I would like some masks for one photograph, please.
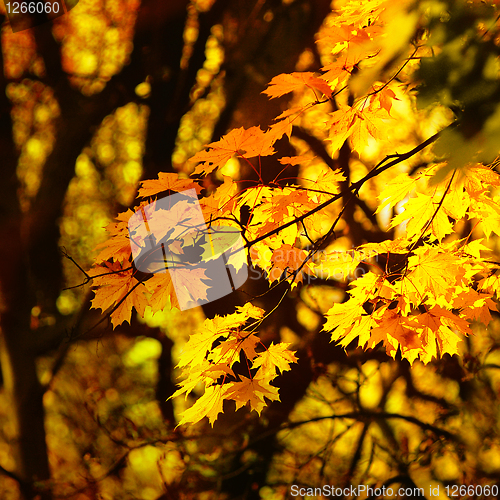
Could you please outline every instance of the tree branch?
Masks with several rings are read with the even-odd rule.
[[[318,417],[298,422],[289,422],[280,429],[273,430],[273,434],[284,428],[288,429],[292,429],[308,423],[320,421],[328,419],[352,419],[362,421],[372,421],[382,419],[401,419],[419,426],[421,429],[431,431],[436,435],[456,442],[461,440],[460,438],[454,434],[446,430],[424,422],[412,416],[403,415],[395,413],[367,411],[350,412],[342,414]]]

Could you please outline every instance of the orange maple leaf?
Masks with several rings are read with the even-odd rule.
[[[369,136],[379,140],[384,137],[384,131],[387,126],[387,119],[391,118],[386,109],[369,106],[362,109],[355,107],[344,107],[331,114],[331,118],[328,122],[329,132],[329,141],[331,142],[333,150],[337,150],[341,148],[346,139],[350,137],[351,147],[357,151],[366,146],[367,140]]]
[[[252,127],[248,129],[240,128],[232,130],[218,141],[208,144],[205,150],[197,153],[190,161],[200,163],[194,170],[194,174],[208,174],[217,168],[223,167],[226,163],[233,155],[237,154],[246,158],[251,158],[257,156],[266,156],[274,154],[275,150],[263,131],[258,127]]]
[[[465,336],[472,333],[467,321],[457,316],[450,311],[435,305],[427,312],[416,317],[419,326],[422,330],[424,338],[424,353],[420,354],[420,359],[425,363],[429,362],[433,357],[437,357],[436,342],[441,355],[447,353],[451,355],[458,354],[458,345]],[[452,328],[457,329],[457,333],[450,329]]]
[[[350,77],[355,66],[360,62],[360,58],[359,54],[355,54],[347,53],[347,55],[343,54],[333,62],[324,66],[322,70],[327,72],[322,77],[333,85],[339,85]]]
[[[148,304],[151,308],[151,312],[154,314],[159,311],[162,311],[167,308],[168,309],[175,308],[179,309],[179,305],[172,280],[168,272],[166,273],[159,273],[155,274],[145,282],[146,287],[151,294],[148,300]]]
[[[264,398],[266,398],[272,401],[279,400],[278,389],[275,387],[270,385],[268,380],[264,379],[241,377],[242,381],[238,382],[233,382],[229,384],[225,395],[227,399],[233,399],[236,403],[236,410],[249,403],[251,409],[256,411],[260,415],[262,410],[266,405]]]
[[[160,172],[157,179],[141,181],[141,187],[137,196],[142,198],[150,196],[166,191],[172,191],[179,192],[191,189],[195,189],[197,194],[199,194],[203,188],[197,183],[190,179],[181,179],[177,173],[168,173]]]
[[[122,266],[118,261],[114,263],[107,263],[103,266],[95,266],[93,269],[93,284],[95,297],[92,301],[92,308],[100,308],[103,312],[111,308],[113,308],[110,314],[112,323],[114,328],[124,322],[130,322],[132,310],[133,306],[142,317],[148,302],[144,293],[145,289],[143,284],[136,279],[133,275],[133,269],[124,270]]]
[[[294,283],[296,286],[298,282],[302,282],[303,274],[313,275],[310,261],[303,264],[308,254],[303,250],[286,244],[275,250],[271,258],[273,266],[269,275],[269,280],[272,282],[278,280],[282,276],[283,272],[287,271],[287,279],[291,279],[294,278]],[[294,275],[300,268],[300,270],[294,277]]]
[[[311,72],[295,72],[290,74],[280,74],[272,79],[267,89],[262,92],[266,94],[271,98],[275,98],[297,90],[301,90],[305,87],[307,87],[314,91],[316,90],[328,98],[331,98],[332,90],[326,81],[316,76]]]
[[[384,307],[377,311],[376,324],[370,332],[370,337],[367,343],[367,348],[374,348],[379,342],[383,342],[387,354],[395,358],[399,347],[401,351],[402,357],[407,359],[411,364],[423,351],[422,344],[422,340],[417,331],[417,326],[416,322],[409,318],[402,315],[400,310],[396,309],[392,310]]]
[[[128,221],[134,213],[131,209],[119,214],[116,218],[117,222],[113,222],[107,225],[106,229],[110,236],[107,240],[99,244],[95,248],[95,250],[102,249],[95,259],[95,262],[101,262],[109,260],[112,260],[116,262],[123,262],[128,261],[131,254],[131,243],[129,239],[128,225]]]

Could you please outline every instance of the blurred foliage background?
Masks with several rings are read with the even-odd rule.
[[[95,246],[107,238],[104,227],[135,200],[139,180],[174,171],[187,177],[193,168],[188,159],[205,145],[234,127],[265,126],[293,101],[285,99],[270,101],[260,93],[277,73],[318,70],[329,62],[329,47],[315,44],[315,33],[336,20],[329,0],[81,0],[68,14],[35,28],[12,34],[2,6],[0,97],[0,227],[3,241],[0,253],[1,370],[0,409],[0,498],[108,499],[289,499],[291,483],[306,486],[362,484],[411,487],[441,486],[441,497],[445,499],[444,485],[493,485],[500,474],[499,392],[500,388],[500,322],[497,314],[488,328],[475,326],[475,335],[462,344],[462,356],[448,357],[425,366],[389,359],[383,351],[342,350],[321,333],[321,313],[345,297],[345,282],[311,283],[292,294],[262,332],[263,339],[291,342],[301,362],[280,378],[282,403],[273,403],[261,416],[229,407],[212,429],[204,422],[190,428],[175,428],[178,414],[191,402],[166,400],[174,392],[178,352],[205,317],[231,312],[232,302],[225,299],[185,313],[157,314],[112,331],[106,323],[91,329],[102,317],[89,310],[91,295],[81,270],[92,266]],[[496,2],[410,2],[408,13],[424,12],[422,25],[442,51],[420,67],[418,60],[408,62],[399,78],[416,74],[424,81],[419,112],[414,114],[415,94],[400,93],[394,107],[399,125],[387,131],[387,141],[367,143],[365,152],[348,160],[350,179],[360,178],[385,155],[413,148],[448,123],[452,113],[463,114],[469,139],[497,112],[499,31],[480,40],[470,38],[463,58],[463,41],[483,17],[468,15]],[[390,212],[374,218],[375,196],[393,175],[392,171],[372,180],[335,243],[340,250],[386,235]],[[293,154],[311,155],[311,162],[297,167],[298,176],[332,165],[321,126],[328,109],[317,106],[297,120],[291,145],[278,145]],[[247,182],[252,174],[234,158],[221,173]],[[435,157],[424,151],[398,168],[411,172],[429,164]],[[266,178],[272,180],[282,167],[265,160]],[[273,307],[278,291],[260,298],[261,307]],[[219,173],[204,183],[208,191],[223,180]],[[474,159],[474,140],[460,153]],[[489,136],[494,143],[498,127],[494,122]],[[464,138],[456,135],[448,139],[452,145]],[[491,248],[497,252],[499,243],[492,237]],[[338,1],[332,6],[341,10],[346,2]]]

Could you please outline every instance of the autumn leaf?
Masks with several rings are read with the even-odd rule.
[[[317,91],[328,98],[331,98],[332,90],[326,81],[316,76],[310,72],[296,72],[289,74],[282,74],[275,77],[271,80],[267,89],[262,92],[266,94],[271,98],[275,98],[297,90],[301,90],[305,87],[309,88],[313,91],[315,96],[317,96],[316,90]]]
[[[255,335],[242,331],[240,332],[233,332],[226,341],[222,341],[219,346],[212,350],[211,356],[215,360],[226,360],[227,364],[231,367],[240,360],[240,352],[244,352],[247,359],[251,361],[256,357],[256,348],[260,343],[260,339]]]
[[[489,239],[492,233],[500,236],[500,208],[499,204],[483,194],[484,193],[480,193],[475,196],[471,197],[471,202],[468,213],[470,218],[477,218],[486,237]]]
[[[473,195],[479,192],[484,192],[488,190],[489,186],[500,187],[500,175],[488,167],[479,164],[466,167],[464,172],[465,174],[464,186],[467,192]]]
[[[265,351],[261,353],[253,360],[252,365],[253,368],[261,367],[264,373],[271,378],[275,377],[278,371],[282,373],[291,369],[289,364],[296,362],[297,358],[294,353],[294,351],[289,350],[290,343],[282,343],[276,344],[272,343]]]
[[[159,273],[155,274],[144,283],[147,289],[151,294],[148,300],[148,304],[151,308],[151,312],[154,314],[159,311],[175,308],[179,309],[179,305],[172,280],[168,272],[166,273]]]
[[[232,369],[225,363],[219,363],[215,364],[204,358],[201,363],[190,368],[190,376],[177,383],[181,387],[171,395],[168,399],[174,398],[184,394],[184,400],[187,400],[188,395],[198,386],[200,385],[200,381],[204,381],[209,386],[213,385],[219,378],[229,376],[234,379],[236,377]]]
[[[202,186],[190,179],[181,179],[177,173],[168,173],[160,172],[158,175],[158,179],[154,180],[145,180],[141,182],[141,187],[139,190],[138,196],[142,198],[155,195],[161,192],[170,191],[179,192],[191,189],[195,189],[198,195],[202,190]]]
[[[207,355],[212,349],[212,344],[219,339],[225,339],[229,336],[230,330],[222,327],[216,316],[215,320],[206,319],[201,330],[190,335],[190,338],[183,348],[179,362],[177,366],[181,368],[190,365],[194,367],[203,363]]]
[[[386,86],[379,90],[378,91],[379,86],[375,85],[373,90],[377,92],[376,98],[379,102],[381,108],[387,111],[389,115],[391,111],[393,102],[395,100],[400,100],[396,96],[395,92],[393,90]]]
[[[276,387],[270,385],[268,380],[265,379],[241,377],[242,381],[228,384],[227,391],[225,395],[227,399],[233,399],[236,403],[236,409],[239,409],[247,404],[260,415],[264,407],[266,406],[264,397],[272,401],[279,400],[278,392]]]
[[[318,172],[318,177],[314,180],[310,177],[302,179],[303,185],[309,189],[313,190],[317,190],[323,194],[337,194],[340,190],[340,183],[345,181],[345,177],[339,169],[335,170],[327,169],[326,168]]]
[[[279,280],[282,275],[286,272],[286,279],[293,279],[294,285],[301,282],[304,274],[312,275],[313,273],[310,263],[306,262],[307,254],[304,250],[286,244],[275,250],[271,258],[271,262],[273,266],[269,274],[269,279],[271,282]]]
[[[404,199],[413,192],[416,186],[416,180],[405,173],[402,173],[388,183],[378,196],[380,203],[376,209],[376,213],[380,213],[385,207],[393,207]]]
[[[193,406],[183,412],[182,417],[176,427],[190,423],[196,423],[205,417],[209,417],[209,423],[213,426],[218,416],[223,410],[224,395],[226,388],[219,385],[212,385],[205,388],[204,394],[195,402]]]
[[[232,331],[240,329],[250,318],[259,319],[263,317],[264,311],[250,303],[248,303],[243,306],[238,306],[235,313],[225,316],[216,316],[212,319],[206,319],[200,331],[192,334],[183,349],[177,367],[195,366],[201,364],[206,357],[207,352],[211,352],[213,342],[219,339],[224,341],[228,338]]]
[[[492,299],[490,294],[480,293],[472,289],[466,289],[453,299],[453,304],[455,308],[460,309],[460,316],[468,320],[474,320],[481,321],[484,325],[488,325],[492,319],[490,311],[497,311],[497,307]]]
[[[191,335],[182,352],[178,366],[186,377],[172,397],[184,394],[186,398],[201,380],[206,386],[204,395],[197,400],[193,406],[182,414],[181,424],[197,422],[207,416],[212,425],[220,412],[225,399],[235,399],[238,408],[247,404],[260,413],[265,405],[264,396],[269,400],[278,399],[278,389],[269,384],[271,377],[263,375],[263,368],[257,363],[259,369],[256,377],[248,378],[240,376],[240,381],[234,382],[236,377],[231,368],[240,358],[240,352],[244,352],[249,362],[257,357],[256,348],[260,342],[257,336],[242,330],[242,326],[251,318],[261,319],[265,311],[249,303],[236,308],[236,312],[224,317],[217,316],[212,319],[207,319],[199,331]],[[293,362],[294,355],[280,346],[274,355],[277,360],[281,359],[281,368],[286,367],[286,363]],[[222,383],[214,383],[222,377]]]
[[[480,290],[488,292],[490,294],[495,294],[497,298],[500,298],[500,275],[496,274],[492,274],[487,277],[480,280],[478,284]]]
[[[435,306],[427,312],[418,316],[418,322],[425,340],[425,349],[419,358],[425,363],[429,362],[433,357],[437,357],[436,344],[439,349],[441,356],[446,353],[451,355],[458,354],[458,344],[463,340],[464,336],[472,333],[469,326],[468,322],[449,311],[438,306]],[[455,333],[451,328],[458,330]]]
[[[139,226],[133,233],[133,238],[142,248],[144,240],[153,237],[155,242],[154,249],[163,240],[167,238],[171,241],[177,241],[182,244],[187,244],[189,237],[201,232],[205,230],[206,226],[199,205],[188,200],[180,200],[168,209],[158,208],[152,210],[150,214],[144,216],[144,223]]]
[[[329,139],[331,143],[332,150],[335,151],[339,150],[347,139],[352,133],[352,128],[356,115],[354,108],[342,108],[330,115],[330,118],[327,124],[329,131]]]
[[[258,127],[252,127],[248,129],[240,128],[234,129],[218,141],[208,144],[204,150],[197,153],[190,161],[200,163],[194,170],[194,174],[209,174],[217,168],[224,166],[231,157],[238,155],[247,158],[251,158],[257,156],[267,156],[275,153],[274,149],[262,130]]]
[[[446,235],[453,233],[453,227],[444,211],[440,210],[439,203],[431,197],[421,193],[417,193],[416,197],[412,198],[404,204],[404,211],[393,218],[389,227],[395,227],[402,223],[406,223],[406,232],[408,240],[413,240],[430,232],[439,241],[443,240]]]
[[[357,340],[358,346],[365,348],[372,337],[372,327],[376,326],[376,321],[374,315],[363,314],[359,315],[351,326],[346,328],[337,328],[332,334],[331,340],[340,342],[338,343],[345,348],[353,341]]]
[[[408,279],[412,281],[416,288],[421,294],[430,293],[432,300],[438,300],[440,299],[449,300],[450,295],[454,292],[454,286],[460,283],[465,271],[461,265],[463,261],[448,253],[440,252],[438,248],[430,247],[422,247],[415,250],[415,255],[408,258],[409,270]]]
[[[109,234],[109,238],[95,247],[95,250],[101,249],[100,253],[96,256],[95,260],[96,264],[108,260],[112,260],[116,262],[123,262],[128,261],[131,254],[131,242],[129,238],[128,225],[129,218],[135,213],[130,209],[116,216],[117,222],[112,222],[106,226],[106,230]]]
[[[385,307],[377,312],[376,325],[372,328],[367,346],[372,348],[382,341],[388,355],[395,358],[399,348],[402,357],[408,360],[411,365],[424,351],[421,338],[417,330],[418,324],[414,319],[406,317],[397,309],[392,310]]]
[[[337,86],[345,82],[351,75],[354,68],[360,61],[360,55],[355,53],[349,53],[337,57],[335,61],[322,67],[324,72],[323,78],[333,86]]]
[[[338,340],[347,335],[353,326],[361,317],[366,315],[366,314],[363,308],[363,302],[362,302],[351,299],[346,302],[341,304],[337,303],[332,306],[325,315],[327,320],[323,326],[323,330],[332,332],[332,340]]]
[[[351,283],[352,288],[349,293],[351,297],[346,302],[334,304],[325,314],[326,321],[322,329],[331,333],[331,341],[341,341],[341,345],[347,346],[353,340],[359,336],[359,345],[365,345],[368,340],[367,335],[372,324],[373,317],[366,312],[364,308],[365,303],[376,296],[379,291],[383,288],[385,282],[373,273],[369,272]]]
[[[265,133],[266,135],[266,140],[271,144],[273,144],[284,136],[286,135],[290,140],[293,128],[293,119],[290,117],[285,117],[273,123]]]
[[[354,112],[355,115],[350,130],[350,137],[351,147],[356,151],[361,151],[367,144],[370,137],[379,141],[385,140],[385,130],[388,125],[387,121],[392,118],[384,108],[375,108],[372,106],[364,109],[355,109]]]
[[[142,317],[148,302],[144,294],[145,290],[144,284],[138,281],[133,275],[133,269],[124,270],[120,263],[116,262],[114,263],[106,263],[102,266],[96,266],[92,269],[94,298],[92,301],[92,308],[100,308],[103,312],[112,307],[111,320],[114,328],[126,321],[130,323],[132,308],[135,308]]]

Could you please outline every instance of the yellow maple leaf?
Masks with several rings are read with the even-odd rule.
[[[331,143],[331,147],[334,152],[341,148],[345,141],[352,133],[352,126],[356,117],[354,108],[344,107],[331,114],[327,125],[329,129],[329,140]]]
[[[289,350],[290,343],[282,343],[284,342],[276,344],[272,343],[265,351],[261,353],[253,360],[252,367],[255,368],[261,367],[262,371],[271,378],[274,378],[279,370],[280,373],[290,370],[290,363],[296,362],[297,358],[294,351]]]
[[[313,181],[309,179],[304,179],[304,186],[311,189],[314,189],[325,192],[329,194],[336,194],[340,192],[340,188],[339,184],[346,179],[339,169],[335,170],[328,169],[324,168],[326,169],[321,170],[317,178]]]
[[[415,255],[408,258],[410,272],[408,278],[423,297],[427,292],[434,301],[441,297],[448,301],[450,297],[455,291],[454,287],[460,283],[463,277],[465,272],[461,265],[463,260],[449,253],[441,252],[438,248],[434,247],[423,246],[414,251]]]
[[[285,135],[287,135],[289,140],[291,138],[293,127],[293,121],[296,119],[289,116],[279,120],[277,119],[268,129],[265,133],[267,143],[272,144],[279,140]]]
[[[487,292],[491,294],[495,294],[497,298],[500,298],[500,275],[495,274],[491,274],[491,275],[487,277],[480,280],[478,284],[479,289]]]
[[[292,165],[292,166],[301,164],[305,165],[309,163],[314,159],[317,157],[313,156],[300,155],[298,156],[289,157],[285,156],[277,160],[283,165]]]
[[[413,280],[411,276],[403,275],[401,279],[399,279],[392,284],[392,288],[398,296],[399,309],[406,315],[410,312],[412,306],[417,306],[424,302],[426,295],[426,291],[421,286],[419,289],[419,282]]]
[[[369,136],[379,141],[383,140],[386,136],[385,131],[391,118],[386,109],[380,108],[374,108],[371,106],[364,109],[355,109],[355,117],[351,125],[350,138],[351,149],[359,152],[366,146]]]
[[[370,339],[371,337],[371,328],[376,325],[376,320],[373,315],[363,314],[355,320],[351,328],[348,328],[343,331],[344,338],[339,339],[337,330],[335,333],[335,340],[340,340],[339,344],[345,348],[353,341],[357,338],[359,347],[365,347]],[[332,340],[334,340],[334,335],[332,332]]]
[[[492,232],[500,236],[500,205],[497,201],[493,200],[481,193],[475,197],[471,197],[471,202],[469,210],[469,217],[478,219],[486,237],[489,239]]]
[[[464,189],[464,179],[460,172],[454,174],[451,171],[450,174],[444,178],[442,182],[431,188],[437,187],[438,188],[447,189],[446,195],[443,200],[442,207],[445,213],[451,217],[457,220],[461,219],[465,216],[470,205],[470,196]],[[454,175],[452,180],[450,177]]]
[[[341,304],[337,303],[330,308],[325,315],[326,321],[322,330],[332,332],[332,341],[338,340],[347,335],[353,327],[353,326],[361,317],[366,315],[362,305],[364,303],[351,299],[346,302]]]
[[[206,387],[203,396],[197,399],[193,406],[189,408],[182,413],[182,418],[176,427],[190,423],[195,423],[201,421],[204,417],[208,417],[209,421],[212,426],[217,419],[218,415],[223,412],[223,407],[224,395],[226,388],[220,385],[212,385],[207,387]]]
[[[404,206],[404,211],[393,218],[390,224],[391,228],[406,222],[406,234],[408,240],[412,240],[421,236],[424,231],[424,235],[430,233],[440,241],[447,235],[453,233],[453,227],[444,211],[439,208],[439,202],[435,202],[432,197],[418,192],[415,197],[406,202]]]
[[[213,385],[215,381],[221,377],[230,376],[234,378],[236,377],[232,369],[227,364],[223,363],[213,364],[208,359],[203,359],[202,363],[191,368],[189,377],[188,377],[177,384],[181,387],[171,395],[168,399],[171,399],[184,394],[186,400],[188,395],[199,385],[202,380],[209,386]]]
[[[455,309],[460,309],[460,316],[469,320],[477,320],[479,321],[488,326],[492,319],[490,310],[497,311],[496,305],[492,299],[490,294],[480,293],[471,288],[467,288],[455,297],[454,296],[453,305]]]
[[[381,254],[393,253],[398,254],[407,253],[408,251],[407,246],[408,242],[402,238],[396,238],[392,240],[385,240],[381,242],[373,242],[364,244],[357,247],[356,250],[362,257],[362,260],[364,260],[375,256]]]
[[[340,149],[347,138],[350,138],[351,145],[352,149],[359,151],[366,146],[368,137],[372,137],[379,140],[385,137],[383,132],[387,125],[387,120],[391,118],[386,109],[369,106],[361,109],[357,107],[344,107],[331,114],[327,125],[329,128],[329,140],[334,151]]]
[[[184,346],[182,350],[180,359],[177,367],[195,366],[203,363],[208,353],[212,351],[212,344],[217,340],[226,340],[232,331],[239,328],[251,318],[259,319],[263,317],[265,311],[249,303],[242,306],[238,306],[235,313],[223,317],[217,316],[212,319],[206,319],[199,331],[191,335],[188,341]]]
[[[465,175],[464,186],[466,190],[470,195],[475,196],[479,193],[487,191],[490,186],[500,187],[500,175],[490,168],[479,164],[466,166],[464,170]]]
[[[402,173],[389,182],[386,186],[380,193],[378,197],[381,203],[378,206],[375,213],[380,213],[386,206],[393,207],[403,200],[414,191],[416,184],[416,180],[405,173]]]

